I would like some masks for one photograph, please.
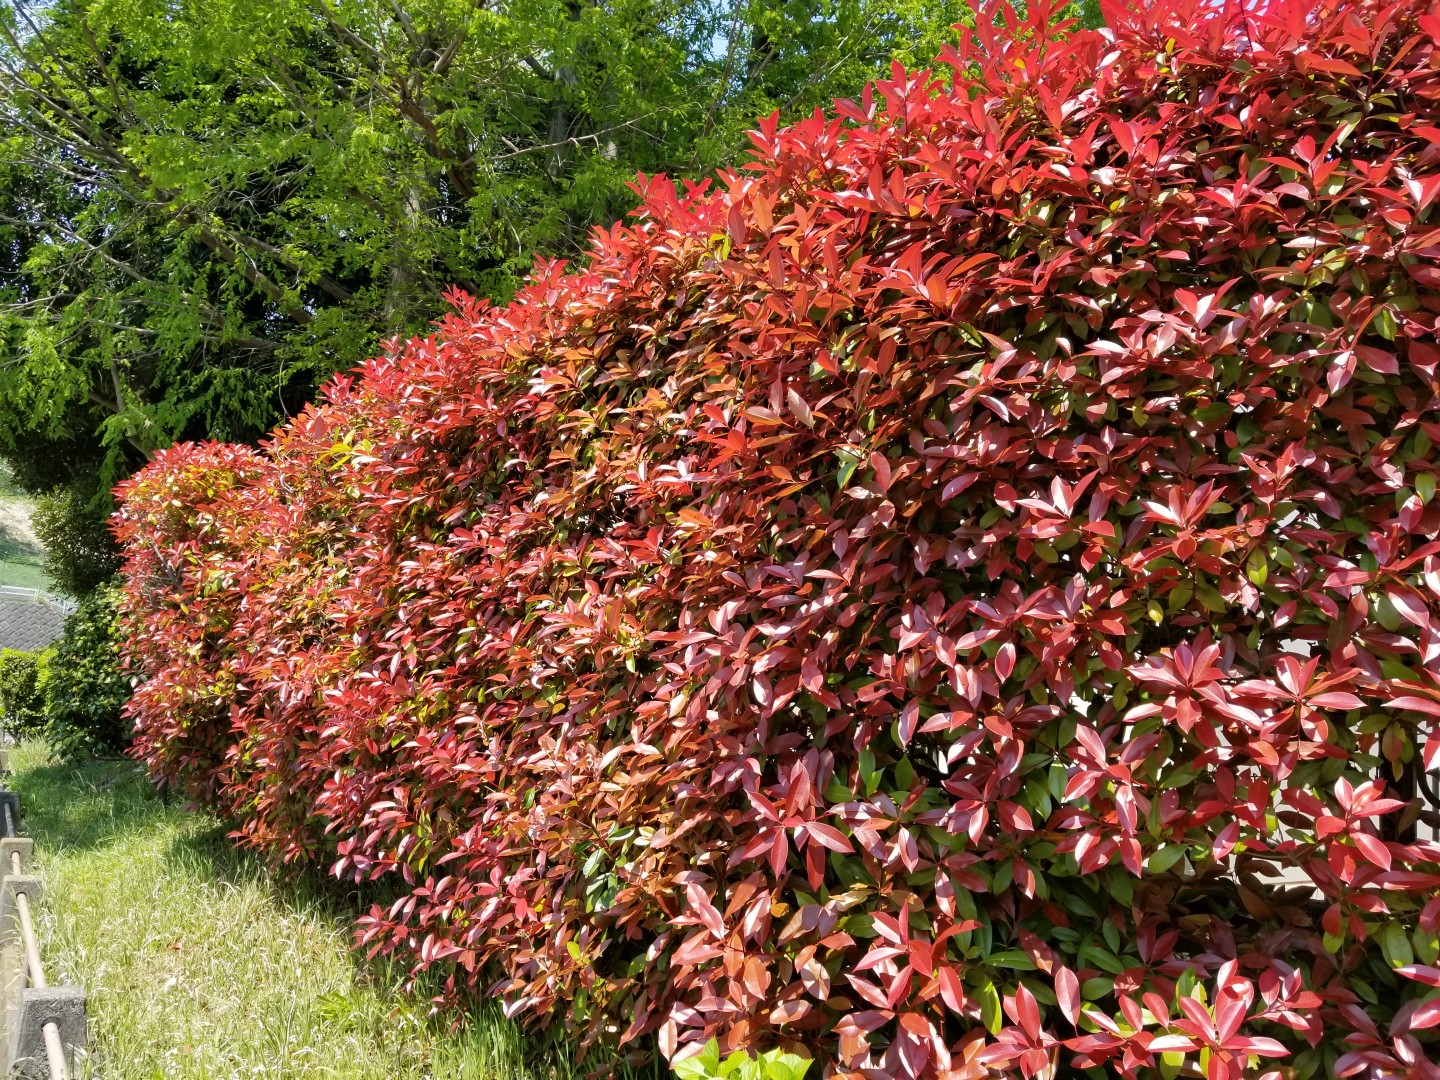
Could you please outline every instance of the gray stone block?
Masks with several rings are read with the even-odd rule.
[[[0,774],[9,774],[11,770],[10,767],[10,751],[7,749],[0,748]]]
[[[9,875],[0,880],[0,940],[9,941],[20,940],[19,916],[15,898],[18,891],[26,894],[33,918],[35,911],[43,897],[43,883],[39,877],[26,875]]]
[[[12,852],[18,852],[20,856],[20,864],[22,873],[30,869],[33,863],[33,840],[28,837],[9,837],[0,839],[0,877],[11,875],[12,862],[11,857]]]
[[[68,1067],[75,1059],[77,1050],[83,1051],[87,1047],[88,1031],[85,1009],[85,993],[82,987],[58,986],[41,989],[27,988],[22,993],[17,1022],[13,1030],[7,1063],[9,1067],[7,1074],[14,1073],[24,1077],[45,1080],[50,1076],[44,1037],[44,1025],[54,1022],[57,1026]]]

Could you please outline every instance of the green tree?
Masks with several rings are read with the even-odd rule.
[[[44,737],[57,752],[69,760],[121,753],[129,740],[131,731],[120,710],[130,695],[130,682],[121,668],[116,633],[118,586],[106,583],[90,592],[67,618],[62,635],[43,658],[36,684],[43,703]]]
[[[492,7],[459,0],[59,0],[51,5],[7,0],[0,15],[0,360],[0,452],[32,491],[80,481],[90,503],[155,449],[181,437],[253,440],[308,401],[319,381],[356,363],[391,335],[415,333],[440,313],[448,286],[504,300],[537,254],[575,255],[590,228],[623,215],[636,171],[696,174],[738,160],[755,117],[776,109],[793,116],[857,91],[895,56],[910,64],[931,58],[969,8],[952,0],[608,0],[523,0]]]
[[[81,598],[115,575],[119,568],[118,552],[108,529],[107,519],[98,509],[99,499],[80,480],[41,494],[36,501],[32,522],[35,533],[46,553],[46,572],[52,583],[61,591]]]

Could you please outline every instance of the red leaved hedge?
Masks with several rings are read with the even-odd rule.
[[[521,1011],[560,1016],[587,1040],[656,1036],[668,1056],[717,1036],[728,1048],[799,1044],[834,1068],[879,1077],[974,1077],[1098,1067],[1110,1073],[1440,1076],[1440,856],[1421,763],[1440,759],[1440,373],[1440,17],[1419,0],[1249,4],[1165,0],[1062,39],[1044,2],[963,36],[950,80],[900,72],[827,117],[757,132],[758,158],[716,191],[644,180],[641,217],[598,237],[585,269],[543,265],[515,304],[497,311],[460,296],[435,338],[398,346],[277,433],[263,451],[189,445],[166,452],[122,490],[138,752],[152,770],[239,821],[245,838],[280,856],[396,883],[398,901],[362,920],[364,942],[448,974],[452,990],[493,986]]]

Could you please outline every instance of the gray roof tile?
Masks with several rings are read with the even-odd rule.
[[[29,651],[44,648],[60,635],[66,616],[60,607],[48,599],[24,600],[0,597],[0,649],[17,649]]]

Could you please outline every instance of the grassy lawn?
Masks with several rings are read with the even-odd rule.
[[[137,768],[125,762],[58,765],[42,744],[28,743],[12,752],[12,788],[22,794],[24,832],[34,837],[46,894],[42,912],[43,953],[53,981],[81,982],[88,990],[94,1074],[108,1080],[147,1080],[272,1078],[572,1080],[601,1064],[608,1079],[623,1080],[629,1069],[593,1060],[578,1068],[552,1046],[540,1045],[494,1012],[483,1012],[460,1034],[426,1019],[426,1002],[400,993],[398,974],[364,962],[349,950],[351,907],[321,885],[276,882],[254,858],[231,847],[220,824],[205,816],[162,804]]]
[[[10,484],[7,477],[0,473],[0,585],[46,589],[51,587],[44,573],[44,553],[28,530],[30,505]]]

